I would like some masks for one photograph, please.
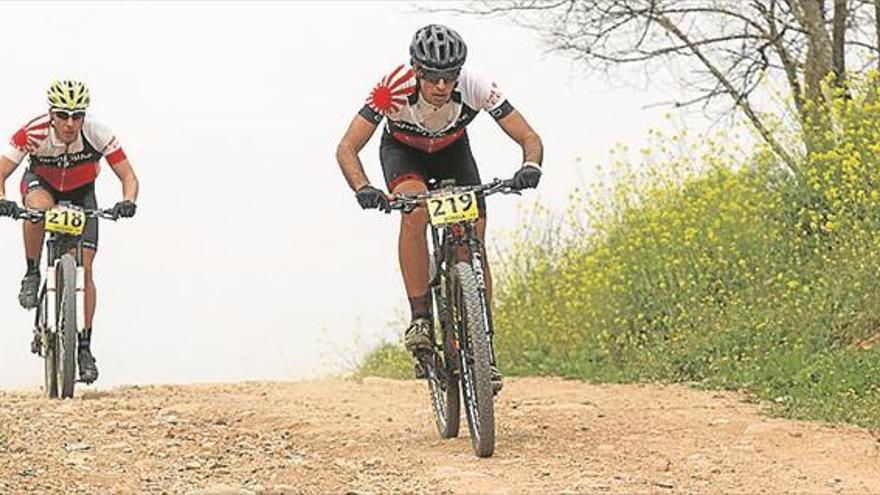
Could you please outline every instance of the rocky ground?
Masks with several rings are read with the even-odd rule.
[[[698,391],[676,386],[598,386],[556,379],[509,379],[497,402],[497,444],[495,456],[482,460],[473,456],[464,422],[458,439],[442,440],[436,434],[424,382],[368,379],[361,381],[330,380],[305,382],[170,386],[134,386],[100,390],[79,389],[75,400],[51,401],[34,392],[0,392],[0,493],[183,493],[206,494],[287,493],[767,493],[880,493],[880,443],[877,436],[858,428],[769,418],[738,394]]]

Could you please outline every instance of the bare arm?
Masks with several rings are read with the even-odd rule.
[[[17,164],[5,156],[0,155],[0,199],[5,199],[5,184],[6,180],[14,171],[17,168],[18,164]]]
[[[509,136],[521,146],[523,150],[523,163],[532,163],[541,166],[543,159],[543,146],[540,137],[530,126],[520,112],[514,109],[511,113],[497,121],[499,125],[506,133]]]
[[[134,171],[129,161],[126,159],[111,166],[111,168],[117,176],[122,184],[123,194],[123,200],[126,200],[136,202],[139,188],[139,183]]]
[[[349,186],[353,191],[357,191],[369,183],[358,155],[361,149],[365,146],[378,126],[360,115],[356,115],[342,139],[337,148],[336,159]]]

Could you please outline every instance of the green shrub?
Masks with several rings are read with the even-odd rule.
[[[386,342],[368,353],[356,373],[356,377],[375,376],[397,379],[410,379],[414,377],[413,358],[401,345]]]
[[[778,411],[790,416],[841,420],[880,427],[878,349],[864,345],[880,334],[880,206],[880,111],[873,84],[864,84],[852,99],[839,99],[831,110],[835,129],[812,141],[821,144],[801,161],[798,176],[784,173],[767,152],[759,151],[743,160],[724,137],[704,142],[700,152],[670,148],[670,140],[658,139],[658,150],[643,150],[637,162],[620,156],[613,166],[615,181],[575,195],[569,220],[572,232],[560,239],[558,227],[548,228],[546,236],[524,235],[504,257],[506,263],[497,282],[496,316],[499,359],[508,371],[520,374],[557,374],[601,381],[652,381],[696,382],[705,386],[747,390],[772,402]]]

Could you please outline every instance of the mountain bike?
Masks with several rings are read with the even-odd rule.
[[[34,339],[31,346],[31,351],[44,359],[44,386],[46,395],[50,398],[71,398],[74,392],[77,366],[78,334],[85,326],[83,249],[82,236],[87,218],[118,219],[111,209],[84,209],[66,202],[60,202],[54,207],[47,210],[22,209],[17,213],[16,218],[37,223],[43,221],[46,235],[46,275],[40,288],[34,326]]]
[[[429,182],[428,193],[412,195],[399,194],[390,203],[391,208],[408,213],[421,206],[427,208],[431,230],[429,253],[429,305],[432,309],[431,348],[417,351],[415,357],[428,383],[436,425],[442,439],[458,436],[460,416],[460,398],[464,403],[472,446],[477,457],[487,457],[493,454],[495,441],[494,400],[495,390],[491,381],[491,367],[496,365],[492,346],[493,324],[487,297],[484,273],[484,250],[477,236],[478,200],[495,193],[520,194],[512,186],[513,181],[496,179],[489,183],[472,186],[456,186],[453,181]]]

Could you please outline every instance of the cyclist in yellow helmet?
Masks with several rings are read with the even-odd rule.
[[[114,205],[114,212],[121,217],[134,216],[139,186],[136,175],[119,142],[112,131],[86,113],[90,103],[90,90],[80,81],[64,80],[53,83],[47,90],[48,111],[30,120],[13,135],[10,148],[0,158],[0,216],[13,216],[20,209],[15,202],[6,198],[5,182],[26,156],[30,160],[22,178],[20,188],[23,204],[29,208],[43,210],[50,208],[60,201],[69,201],[73,204],[92,209],[97,208],[94,184],[99,172],[99,161],[103,157],[121,182],[123,200]],[[92,266],[98,243],[98,224],[96,218],[89,218],[83,234],[85,286],[85,329],[80,335],[79,354],[80,380],[90,383],[97,379],[98,372],[90,346],[96,299],[96,291],[92,276]],[[44,232],[42,223],[24,222],[24,240],[27,270],[21,284],[19,300],[24,308],[31,309],[37,306],[40,281],[39,263]]]

